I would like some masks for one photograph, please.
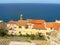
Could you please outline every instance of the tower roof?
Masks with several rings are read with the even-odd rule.
[[[23,15],[21,13],[20,18],[21,21],[23,19]]]
[[[22,16],[23,16],[23,14],[19,15]]]

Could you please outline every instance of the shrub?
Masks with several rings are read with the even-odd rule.
[[[26,32],[26,37],[30,37],[31,36],[27,33]]]
[[[39,33],[36,35],[35,34],[35,39],[38,40],[45,40],[45,36],[43,34]]]
[[[33,34],[30,35],[31,40],[34,40],[35,35]]]
[[[6,33],[9,31],[2,29],[0,29],[0,36],[4,36],[8,34]]]

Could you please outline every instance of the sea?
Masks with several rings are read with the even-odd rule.
[[[29,19],[37,19],[41,20],[39,19],[44,20],[47,22],[52,22],[56,20],[60,20],[60,4],[56,4],[42,3],[4,3],[6,4],[2,3],[4,4],[0,4],[0,20],[2,20],[6,22],[10,21],[11,20],[18,21],[20,18],[21,13],[23,16],[23,18],[24,20]]]

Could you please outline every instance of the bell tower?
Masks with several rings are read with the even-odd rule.
[[[20,18],[20,20],[23,20],[23,15],[21,13]]]

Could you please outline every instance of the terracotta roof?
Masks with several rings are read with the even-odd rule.
[[[43,29],[44,31],[45,28],[43,24],[34,24],[33,29]]]
[[[28,20],[28,22],[33,23],[44,23],[46,21],[42,20]]]
[[[20,25],[25,26],[26,25],[26,21],[22,20],[19,20],[17,23],[17,25]]]
[[[54,30],[59,30],[60,26],[60,23],[51,22],[47,22],[49,23],[46,23],[46,27],[49,28],[54,28]]]
[[[27,20],[27,23],[31,23],[33,21],[31,20]]]
[[[59,30],[60,26],[60,23],[55,23],[54,22],[53,27],[55,30]]]
[[[46,27],[49,28],[53,27],[53,23],[55,22],[46,22]]]
[[[6,24],[17,24],[17,22],[15,21],[11,21]]]

